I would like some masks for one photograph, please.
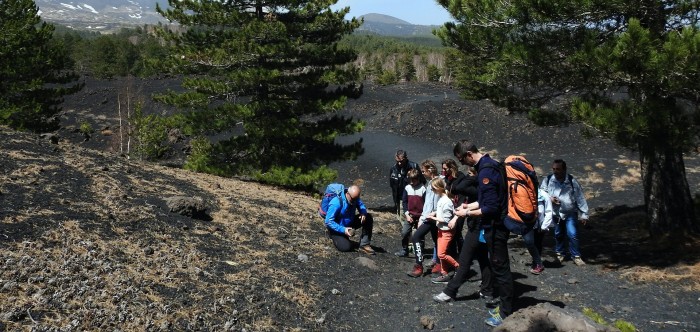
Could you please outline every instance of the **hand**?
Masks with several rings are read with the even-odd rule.
[[[467,211],[468,211],[465,206],[465,208],[461,208],[461,207],[455,210],[455,215],[461,217],[465,217],[467,215]]]
[[[349,237],[353,237],[354,235],[354,230],[351,228],[346,228],[345,230],[345,234]]]
[[[581,224],[585,226],[587,224],[588,220],[589,219],[582,219],[580,220]]]
[[[360,220],[363,225],[366,219],[366,215],[362,214],[364,215],[360,215]]]
[[[413,224],[414,220],[413,219],[410,215],[406,215],[406,220],[409,224]]]
[[[448,223],[448,227],[451,229],[454,229],[455,227],[456,222],[456,218],[452,218]]]
[[[552,203],[556,205],[559,205],[560,203],[560,201],[558,197],[554,196],[552,196],[551,199]]]

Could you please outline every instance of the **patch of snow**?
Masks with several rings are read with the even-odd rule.
[[[98,12],[94,9],[95,8],[87,4],[83,4],[83,6],[89,9],[92,13],[99,14],[99,12]]]
[[[67,8],[75,10],[76,9],[78,9],[74,6],[69,4],[64,3],[61,3],[61,5]]]

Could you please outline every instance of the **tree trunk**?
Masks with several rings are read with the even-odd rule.
[[[694,205],[687,180],[682,151],[670,145],[658,141],[653,144],[640,143],[640,160],[646,210],[648,214],[648,229],[652,238],[667,234],[684,235],[694,232],[698,232],[698,224],[695,218]]]

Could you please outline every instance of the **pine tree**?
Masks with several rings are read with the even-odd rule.
[[[626,147],[639,151],[645,202],[649,218],[649,231],[652,236],[670,233],[698,232],[698,227],[682,155],[696,146],[699,138],[700,66],[700,36],[698,29],[700,1],[637,1],[623,0],[601,1],[490,1],[438,0],[440,4],[451,12],[457,23],[446,23],[439,33],[444,42],[459,49],[461,53],[458,80],[466,95],[478,98],[486,97],[511,109],[528,110],[535,109],[556,97],[569,97],[572,115]]]
[[[53,130],[59,122],[55,115],[60,111],[59,105],[62,101],[62,96],[79,90],[83,86],[76,83],[77,76],[69,70],[72,64],[63,47],[52,40],[53,26],[40,20],[35,3],[31,0],[1,0],[0,5],[0,30],[2,34],[0,46],[0,123],[19,129],[28,129],[38,131]]]
[[[180,30],[161,29],[160,34],[174,46],[170,65],[183,75],[183,92],[172,92],[158,96],[157,100],[178,107],[184,112],[177,117],[188,133],[198,136],[197,153],[186,165],[191,168],[221,174],[253,175],[263,181],[294,187],[310,189],[332,180],[337,174],[325,166],[329,162],[354,158],[361,150],[361,142],[344,146],[334,144],[336,136],[359,132],[363,124],[351,118],[328,115],[343,108],[348,97],[358,97],[361,93],[357,72],[345,64],[355,61],[356,53],[352,50],[339,48],[336,43],[359,26],[358,20],[345,21],[344,17],[350,8],[334,12],[329,7],[337,1],[325,0],[266,1],[258,0],[215,1],[211,0],[170,0],[168,9],[156,8],[164,17],[183,26]],[[200,138],[219,133],[230,136],[204,145]]]

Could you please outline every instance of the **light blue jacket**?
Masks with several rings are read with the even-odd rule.
[[[440,197],[436,195],[432,188],[432,182],[438,178],[436,177],[426,183],[426,191],[424,205],[422,213],[419,219],[420,222],[425,222],[428,215],[437,210],[437,203]]]
[[[356,201],[354,205],[350,205],[346,198],[345,192],[343,194],[337,197],[337,199],[332,199],[328,206],[327,214],[324,223],[329,230],[339,233],[344,234],[347,227],[351,225],[354,219],[356,210],[359,210],[360,214],[365,215],[367,214],[366,207],[360,198]],[[341,199],[342,201],[342,209],[341,206]]]
[[[558,181],[555,176],[549,176],[543,180],[539,188],[546,191],[550,196],[559,198],[560,204],[553,204],[553,215],[561,219],[565,219],[571,216],[578,219],[589,219],[588,215],[589,209],[582,189],[577,180],[565,173],[563,182]]]

